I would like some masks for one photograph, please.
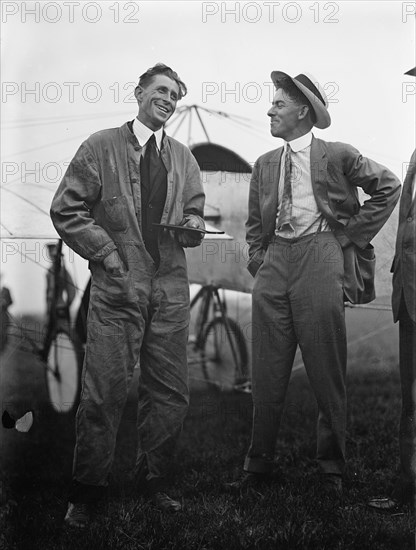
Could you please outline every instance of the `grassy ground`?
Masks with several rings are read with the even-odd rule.
[[[66,492],[70,476],[74,439],[72,414],[60,415],[50,410],[40,378],[28,375],[35,368],[31,354],[13,354],[20,377],[20,393],[24,376],[26,395],[19,397],[29,402],[31,392],[35,419],[34,427],[26,434],[1,428],[1,460],[2,476],[9,501],[0,508],[0,548],[34,550],[71,549],[148,549],[159,550],[308,549],[325,550],[348,549],[413,549],[414,518],[410,508],[395,516],[380,515],[365,507],[368,497],[385,493],[393,482],[398,459],[397,435],[400,400],[399,380],[394,353],[381,356],[367,344],[357,345],[351,355],[348,383],[349,402],[347,451],[348,457],[344,497],[340,502],[321,495],[314,462],[316,405],[302,368],[295,371],[290,385],[285,416],[277,448],[274,481],[262,494],[234,495],[224,491],[223,484],[238,477],[249,442],[252,407],[250,395],[218,392],[198,385],[192,392],[190,409],[173,463],[172,494],[183,500],[184,510],[173,516],[163,515],[149,505],[135,490],[132,475],[135,451],[135,390],[133,390],[122,421],[112,478],[107,497],[94,524],[83,532],[64,528],[62,521],[66,507]],[[2,393],[3,402],[14,399]],[[12,384],[7,391],[17,393]]]

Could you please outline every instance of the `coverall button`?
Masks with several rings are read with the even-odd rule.
[[[412,222],[413,221],[413,217],[409,216],[407,219],[408,222]]]

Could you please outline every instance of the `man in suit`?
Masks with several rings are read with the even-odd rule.
[[[370,499],[369,506],[383,511],[394,511],[404,504],[413,503],[415,496],[415,468],[412,462],[415,452],[415,423],[414,398],[416,374],[416,200],[416,149],[412,154],[403,185],[399,208],[399,216],[395,252],[392,266],[393,280],[392,306],[394,322],[399,321],[399,363],[401,383],[402,405],[399,433],[399,446],[401,470],[390,497]],[[416,67],[404,73],[416,77]]]
[[[246,224],[249,253],[248,269],[255,278],[252,297],[253,345],[253,395],[254,409],[251,444],[245,460],[243,477],[230,485],[241,490],[268,480],[272,472],[276,440],[296,349],[299,344],[308,376],[318,404],[317,458],[324,490],[335,496],[342,494],[342,477],[345,461],[346,390],[345,385],[347,349],[344,310],[344,299],[358,304],[374,300],[374,251],[370,242],[389,217],[399,197],[400,183],[390,170],[363,156],[351,145],[337,142],[326,142],[313,136],[311,127],[328,128],[331,122],[325,93],[313,77],[301,74],[293,78],[279,70],[271,74],[276,90],[269,112],[271,135],[284,139],[284,146],[263,155],[256,162],[250,183],[248,220]],[[362,206],[358,199],[357,187],[361,187],[370,197]]]
[[[163,64],[157,64],[141,75],[135,94],[139,109],[137,117],[119,127],[96,132],[82,144],[68,168],[52,202],[51,217],[61,239],[88,261],[92,275],[81,398],[76,417],[76,439],[72,482],[65,522],[71,526],[82,527],[90,523],[92,510],[107,485],[115,450],[117,432],[135,369],[140,357],[137,470],[139,480],[154,504],[164,511],[179,511],[182,504],[167,494],[168,473],[173,451],[189,404],[187,360],[187,347],[189,316],[189,287],[184,247],[200,245],[202,232],[161,230],[153,224],[159,223],[203,229],[204,194],[198,164],[187,147],[165,134],[164,126],[175,111],[177,103],[188,91],[175,71]]]

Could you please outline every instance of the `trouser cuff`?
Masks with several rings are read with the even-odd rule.
[[[269,459],[260,458],[256,458],[246,457],[244,464],[244,470],[247,472],[259,474],[271,474],[273,467],[273,461]]]
[[[79,503],[92,504],[97,502],[102,499],[105,495],[107,490],[107,486],[97,486],[85,484],[80,482],[76,480],[72,480],[71,485],[69,491],[68,500],[72,503]]]
[[[396,500],[401,503],[406,503],[413,502],[415,498],[415,486],[414,482],[399,478],[395,484],[392,493],[392,497]]]
[[[328,460],[326,461],[322,460],[318,460],[319,469],[321,474],[331,474],[341,476],[343,475],[345,467],[345,462],[341,461]]]
[[[156,478],[146,479],[145,486],[146,493],[151,495],[156,493],[159,492],[165,492],[167,483],[166,479],[161,477],[154,477]]]

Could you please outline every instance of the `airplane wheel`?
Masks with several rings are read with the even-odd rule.
[[[81,354],[70,335],[65,331],[59,330],[52,339],[46,358],[46,381],[50,402],[54,410],[61,413],[70,412],[78,403],[80,391],[80,376],[82,365]]]
[[[227,325],[223,317],[216,317],[208,325],[205,331],[203,342],[202,359],[202,368],[205,379],[210,383],[225,391],[236,389],[246,384],[249,378],[248,365],[248,355],[245,340],[242,332],[237,322],[227,317]],[[235,355],[234,357],[232,348],[234,349]]]

